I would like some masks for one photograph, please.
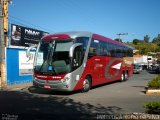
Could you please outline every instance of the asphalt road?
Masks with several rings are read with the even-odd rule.
[[[156,74],[152,74],[145,71],[143,71],[139,74],[134,74],[132,78],[127,81],[123,82],[117,82],[111,83],[96,87],[92,89],[87,93],[75,92],[71,93],[57,92],[42,90],[38,90],[33,87],[26,88],[21,90],[9,91],[0,91],[0,120],[8,117],[15,118],[19,120],[24,119],[28,120],[33,119],[39,120],[46,119],[44,120],[51,119],[67,119],[65,118],[72,119],[92,119],[97,117],[97,114],[103,113],[106,114],[126,114],[136,112],[141,112],[141,113],[145,112],[144,107],[143,109],[143,104],[148,101],[160,100],[160,95],[148,95],[144,94],[145,89],[147,82],[156,76]]]

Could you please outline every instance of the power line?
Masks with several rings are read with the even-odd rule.
[[[128,33],[119,33],[117,34],[118,36],[119,41],[121,41],[121,36],[124,35],[128,35]]]
[[[31,27],[32,26],[36,28],[37,29],[41,29],[47,31],[45,32],[49,32],[53,33],[53,31],[47,28],[42,27],[29,22],[25,20],[23,20],[17,17],[9,15],[9,19],[17,23],[21,23],[19,24],[23,25],[27,27]]]
[[[32,26],[36,28],[45,30],[49,32],[50,31],[51,33],[51,30],[47,29],[37,25],[31,23],[16,17],[10,16],[9,15],[9,19],[10,19],[15,22],[17,23],[21,23],[19,24],[23,25],[27,27],[31,27]]]
[[[10,25],[14,23],[17,24],[21,25],[25,27],[31,27],[23,23],[18,21],[11,18],[10,17],[9,22]]]

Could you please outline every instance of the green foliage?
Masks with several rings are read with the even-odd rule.
[[[160,34],[158,34],[158,36],[153,39],[152,43],[154,43],[160,45]]]
[[[128,44],[128,45],[133,47],[137,50],[139,50],[139,54],[146,55],[147,55],[148,52],[160,52],[160,46],[156,45],[158,44],[152,43],[145,43],[141,41],[142,42],[137,42],[137,44]]]
[[[133,41],[133,45],[134,43],[135,45],[144,43],[144,41],[138,39],[134,39]]]
[[[144,36],[144,41],[145,43],[149,43],[149,41],[150,37],[147,35]]]
[[[134,44],[127,44],[133,47],[137,50],[139,50],[139,52],[138,53],[143,55],[147,55],[149,51],[150,52],[160,52],[160,34],[158,34],[157,37],[156,37],[151,41],[153,42],[149,42],[150,38],[148,35],[145,35],[143,40],[135,39],[133,39],[132,43]],[[153,57],[155,57],[154,55]]]
[[[148,87],[151,88],[156,89],[160,89],[160,75],[159,75],[153,79],[152,80],[148,82]]]
[[[116,38],[115,40],[119,42],[122,42],[122,39]]]
[[[143,107],[145,108],[147,113],[156,114],[160,114],[160,101],[154,101],[150,102],[146,102]]]

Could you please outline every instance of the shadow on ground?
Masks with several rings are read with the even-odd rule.
[[[119,113],[124,110],[121,110],[123,109],[116,106],[112,106],[104,107],[100,105],[94,106],[88,103],[84,104],[80,102],[76,102],[72,99],[71,99],[66,96],[61,96],[59,97],[50,95],[46,96],[41,96],[33,94],[30,94],[26,92],[22,91],[0,91],[0,118],[4,118],[3,117],[8,115],[12,116],[18,116],[18,120],[44,120],[63,119],[96,119],[98,113],[99,114],[103,114],[101,113],[108,114],[115,114]]]
[[[30,91],[28,92],[35,94],[33,93],[38,94],[53,95],[57,95],[62,96],[60,95],[64,96],[73,95],[74,94],[81,93],[81,90],[69,92],[65,91],[67,92],[59,91],[55,91],[47,89],[39,88],[38,88],[34,86],[30,86],[27,91]],[[124,83],[120,81],[113,81],[111,82],[98,85],[92,87],[91,89],[95,89],[108,85],[118,83]]]
[[[47,89],[39,88],[38,88],[34,86],[30,86],[27,91],[32,94],[37,94],[50,95],[57,95],[62,96],[60,95],[65,96],[71,95],[82,91],[65,92],[61,91],[55,91]]]
[[[141,88],[143,90],[139,91],[144,94],[146,94],[147,87],[145,86],[131,86],[137,88]]]
[[[148,73],[153,74],[158,74],[156,75],[160,74],[160,73],[157,72],[152,70],[147,70]]]

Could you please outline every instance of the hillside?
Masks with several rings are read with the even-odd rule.
[[[137,50],[139,50],[139,54],[146,55],[147,55],[148,52],[160,52],[160,46],[154,43],[143,43],[135,45],[136,44],[129,43],[128,45],[133,47]]]

